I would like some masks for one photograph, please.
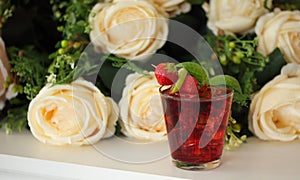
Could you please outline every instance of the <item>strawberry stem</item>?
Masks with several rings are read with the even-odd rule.
[[[151,64],[152,67],[154,67],[154,69],[158,66],[155,66],[157,65]]]
[[[186,69],[184,68],[182,68],[179,72],[179,77],[174,86],[171,92],[171,94],[173,94],[177,92],[178,92],[182,85],[188,73]]]

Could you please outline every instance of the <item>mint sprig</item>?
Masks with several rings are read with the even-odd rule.
[[[242,94],[242,90],[238,80],[233,77],[229,75],[218,75],[210,78],[205,68],[204,68],[199,64],[195,62],[184,62],[176,65],[176,67],[181,68],[182,68],[179,73],[179,78],[177,82],[175,83],[174,88],[173,88],[171,93],[175,93],[178,92],[183,83],[185,78],[187,74],[188,73],[194,77],[195,78],[196,78],[200,85],[206,85],[217,86],[224,85],[229,88],[234,90],[239,93]]]
[[[196,78],[200,85],[207,85],[209,84],[208,80],[209,80],[208,72],[199,64],[194,62],[184,62],[177,65],[175,66],[178,67],[182,67],[187,70],[189,74]]]
[[[238,81],[238,80],[231,76],[227,75],[217,75],[217,76],[210,78],[209,82],[211,86],[225,85],[230,88],[240,93],[242,93],[242,90],[240,85]]]

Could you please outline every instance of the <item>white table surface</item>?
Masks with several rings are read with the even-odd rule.
[[[231,151],[225,151],[222,161],[222,165],[215,169],[207,171],[192,171],[182,170],[174,167],[168,154],[156,156],[160,157],[153,161],[135,163],[122,161],[109,157],[101,152],[96,148],[92,146],[83,146],[79,147],[69,146],[65,146],[61,147],[42,144],[33,137],[29,131],[20,133],[16,132],[11,135],[6,135],[2,129],[0,132],[0,179],[25,179],[96,179],[100,177],[106,179],[112,178],[117,179],[171,179],[176,178],[193,179],[244,179],[300,179],[300,141],[298,140],[289,143],[279,142],[265,142],[253,137],[248,139],[248,143],[242,145],[239,149]],[[114,151],[125,152],[129,150],[116,147],[115,138],[100,141],[98,145],[109,147]],[[133,150],[136,157],[141,157],[153,154],[151,148],[149,148],[151,152],[144,150]],[[164,152],[168,148],[166,142],[154,146]]]

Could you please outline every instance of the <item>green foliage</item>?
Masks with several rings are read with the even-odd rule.
[[[11,47],[7,49],[8,55],[10,60],[10,64],[12,65],[11,71],[16,75],[16,84],[20,86],[20,88],[17,88],[19,94],[25,94],[28,100],[32,99],[37,95],[39,91],[46,83],[45,78],[47,72],[45,69],[50,63],[48,57],[47,59],[47,54],[43,54],[37,51],[32,46],[28,46],[22,49],[20,49],[15,47]]]
[[[88,34],[90,30],[89,25],[88,18],[90,11],[94,5],[99,1],[95,0],[72,0],[68,1],[54,0],[50,0],[50,4],[52,5],[53,15],[54,13],[54,18],[60,22],[61,24],[62,25],[58,27],[58,30],[62,32],[62,35],[65,39],[70,40],[78,41],[87,40],[88,38]]]
[[[115,56],[110,54],[111,55],[103,56],[102,61],[106,61],[107,60],[111,62],[113,67],[120,68],[124,68],[131,71],[136,72],[140,74],[148,75],[149,73],[145,70],[141,68],[134,63],[126,59]]]
[[[98,2],[95,0],[75,0],[67,1],[55,0],[51,0],[52,10],[55,18],[60,24],[57,29],[61,32],[62,39],[56,45],[57,50],[48,57],[53,60],[51,65],[48,70],[49,73],[48,78],[48,82],[53,84],[66,83],[70,82],[76,78],[74,75],[76,71],[81,72],[92,68],[94,67],[89,67],[84,70],[83,69],[79,70],[75,68],[78,61],[81,56],[82,52],[89,43],[89,37],[88,35],[90,31],[88,19],[89,14],[92,7]]]
[[[206,1],[204,0],[187,0],[188,2],[194,5],[200,5],[204,3]]]
[[[6,102],[5,108],[0,111],[0,127],[4,127],[7,133],[12,133],[15,129],[20,131],[27,126],[27,111],[30,100],[34,98],[41,88],[45,85],[46,81],[47,68],[51,62],[48,58],[48,53],[52,48],[52,41],[56,41],[56,38],[52,38],[56,35],[52,30],[54,25],[53,21],[48,21],[52,14],[48,14],[47,1],[29,0],[8,0],[0,2],[1,31],[1,35],[5,42],[8,56],[11,67],[11,72],[13,73],[13,77],[6,81],[15,84],[12,90],[18,93],[18,96]]]
[[[53,84],[68,83],[72,81],[75,70],[75,66],[80,56],[81,52],[79,51],[72,53],[59,54],[56,52],[50,55],[49,58],[52,59],[53,59],[52,64],[49,66],[48,71],[49,74],[47,80],[48,82]]]
[[[225,149],[230,150],[237,148],[243,143],[247,142],[247,136],[245,135],[239,136],[239,134],[241,131],[241,125],[238,123],[236,121],[231,115],[228,122],[228,125],[226,131],[225,140],[226,142]]]
[[[10,100],[10,102],[8,103],[3,111],[0,111],[0,118],[1,116],[0,123],[0,129],[3,125],[7,134],[10,134],[16,130],[20,131],[21,132],[27,125],[27,113],[29,101],[25,98],[19,98],[21,97]]]
[[[218,57],[219,61],[223,68],[224,74],[233,76],[237,79],[241,86],[242,93],[235,93],[234,103],[232,109],[231,123],[228,124],[228,128],[227,130],[228,136],[226,140],[228,148],[237,146],[243,142],[246,135],[251,135],[248,129],[248,122],[247,117],[249,105],[251,101],[251,95],[262,87],[267,82],[279,74],[281,67],[286,63],[283,56],[277,48],[275,51],[268,56],[264,56],[256,51],[258,43],[257,39],[251,35],[243,36],[233,36],[231,35],[217,36],[210,34],[206,36],[206,38]],[[236,126],[240,126],[239,131],[235,130]]]
[[[269,81],[273,79],[276,75],[280,74],[281,69],[286,63],[284,57],[279,49],[280,48],[276,48],[269,56],[270,61],[266,66],[263,71],[259,71],[255,73],[255,76],[259,85],[262,86],[268,82]],[[270,70],[271,68],[271,72]]]
[[[274,0],[272,1],[273,5],[273,8],[280,8],[282,10],[299,10],[300,8],[300,1],[296,0]]]
[[[231,121],[228,125],[227,132],[227,140],[226,138],[227,149],[236,147],[244,141],[245,136],[251,134],[248,129],[247,120],[247,111],[245,111],[249,106],[251,94],[253,93],[261,87],[257,82],[257,78],[256,73],[264,70],[269,61],[269,58],[262,55],[256,51],[256,48],[258,43],[257,39],[252,37],[251,35],[238,37],[238,36],[227,35],[221,36],[216,36],[208,33],[205,37],[210,45],[211,45],[218,58],[224,72],[224,74],[229,75],[235,77],[238,81],[241,87],[242,93],[236,92],[234,97],[232,109]],[[234,130],[237,126],[241,127],[238,131]]]
[[[37,51],[31,46],[28,46],[21,49],[15,47],[11,47],[7,49],[8,55],[12,66],[11,71],[15,76],[13,81],[16,85],[14,86],[13,90],[17,92],[18,96],[7,103],[6,107],[7,108],[0,112],[1,116],[2,116],[0,124],[5,126],[6,133],[11,133],[15,130],[21,131],[27,124],[27,111],[30,100],[34,98],[45,84],[46,82],[45,76],[47,72],[45,69],[49,64],[49,59],[47,58],[47,54],[44,54]]]
[[[13,11],[15,7],[13,5],[12,6],[10,1],[9,1],[0,1],[0,30],[3,26],[3,24],[5,24],[8,18],[12,16]]]
[[[219,58],[220,63],[222,66],[225,74],[230,75],[236,78],[241,84],[242,89],[243,93],[250,95],[252,93],[256,91],[259,87],[256,80],[255,73],[263,70],[268,62],[269,62],[269,58],[262,55],[256,51],[256,49],[258,42],[256,38],[248,37],[246,36],[238,37],[230,35],[220,36],[216,36],[211,34],[206,36],[206,38],[210,44],[213,48]]]

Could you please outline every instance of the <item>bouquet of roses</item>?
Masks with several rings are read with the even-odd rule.
[[[133,138],[151,140],[161,140],[166,138],[166,130],[164,120],[158,89],[160,85],[155,78],[153,64],[160,62],[194,62],[206,68],[209,77],[217,75],[218,68],[231,80],[226,80],[227,85],[234,84],[240,90],[235,92],[231,116],[227,129],[226,138],[227,148],[237,147],[246,141],[246,137],[253,134],[262,139],[289,141],[298,137],[300,132],[300,116],[298,111],[300,104],[300,51],[299,47],[300,4],[291,1],[273,0],[238,1],[234,0],[161,0],[108,0],[104,1],[92,0],[52,0],[48,1],[26,0],[6,1],[0,3],[1,36],[0,47],[0,81],[1,113],[0,126],[4,125],[8,134],[17,129],[21,130],[28,125],[34,137],[45,143],[61,145],[66,144],[91,144],[115,134],[122,134]],[[182,31],[182,37],[173,32]],[[183,27],[189,27],[185,34]],[[202,35],[208,43],[203,42]],[[177,40],[183,43],[176,44]],[[205,47],[209,44],[211,49]]]

